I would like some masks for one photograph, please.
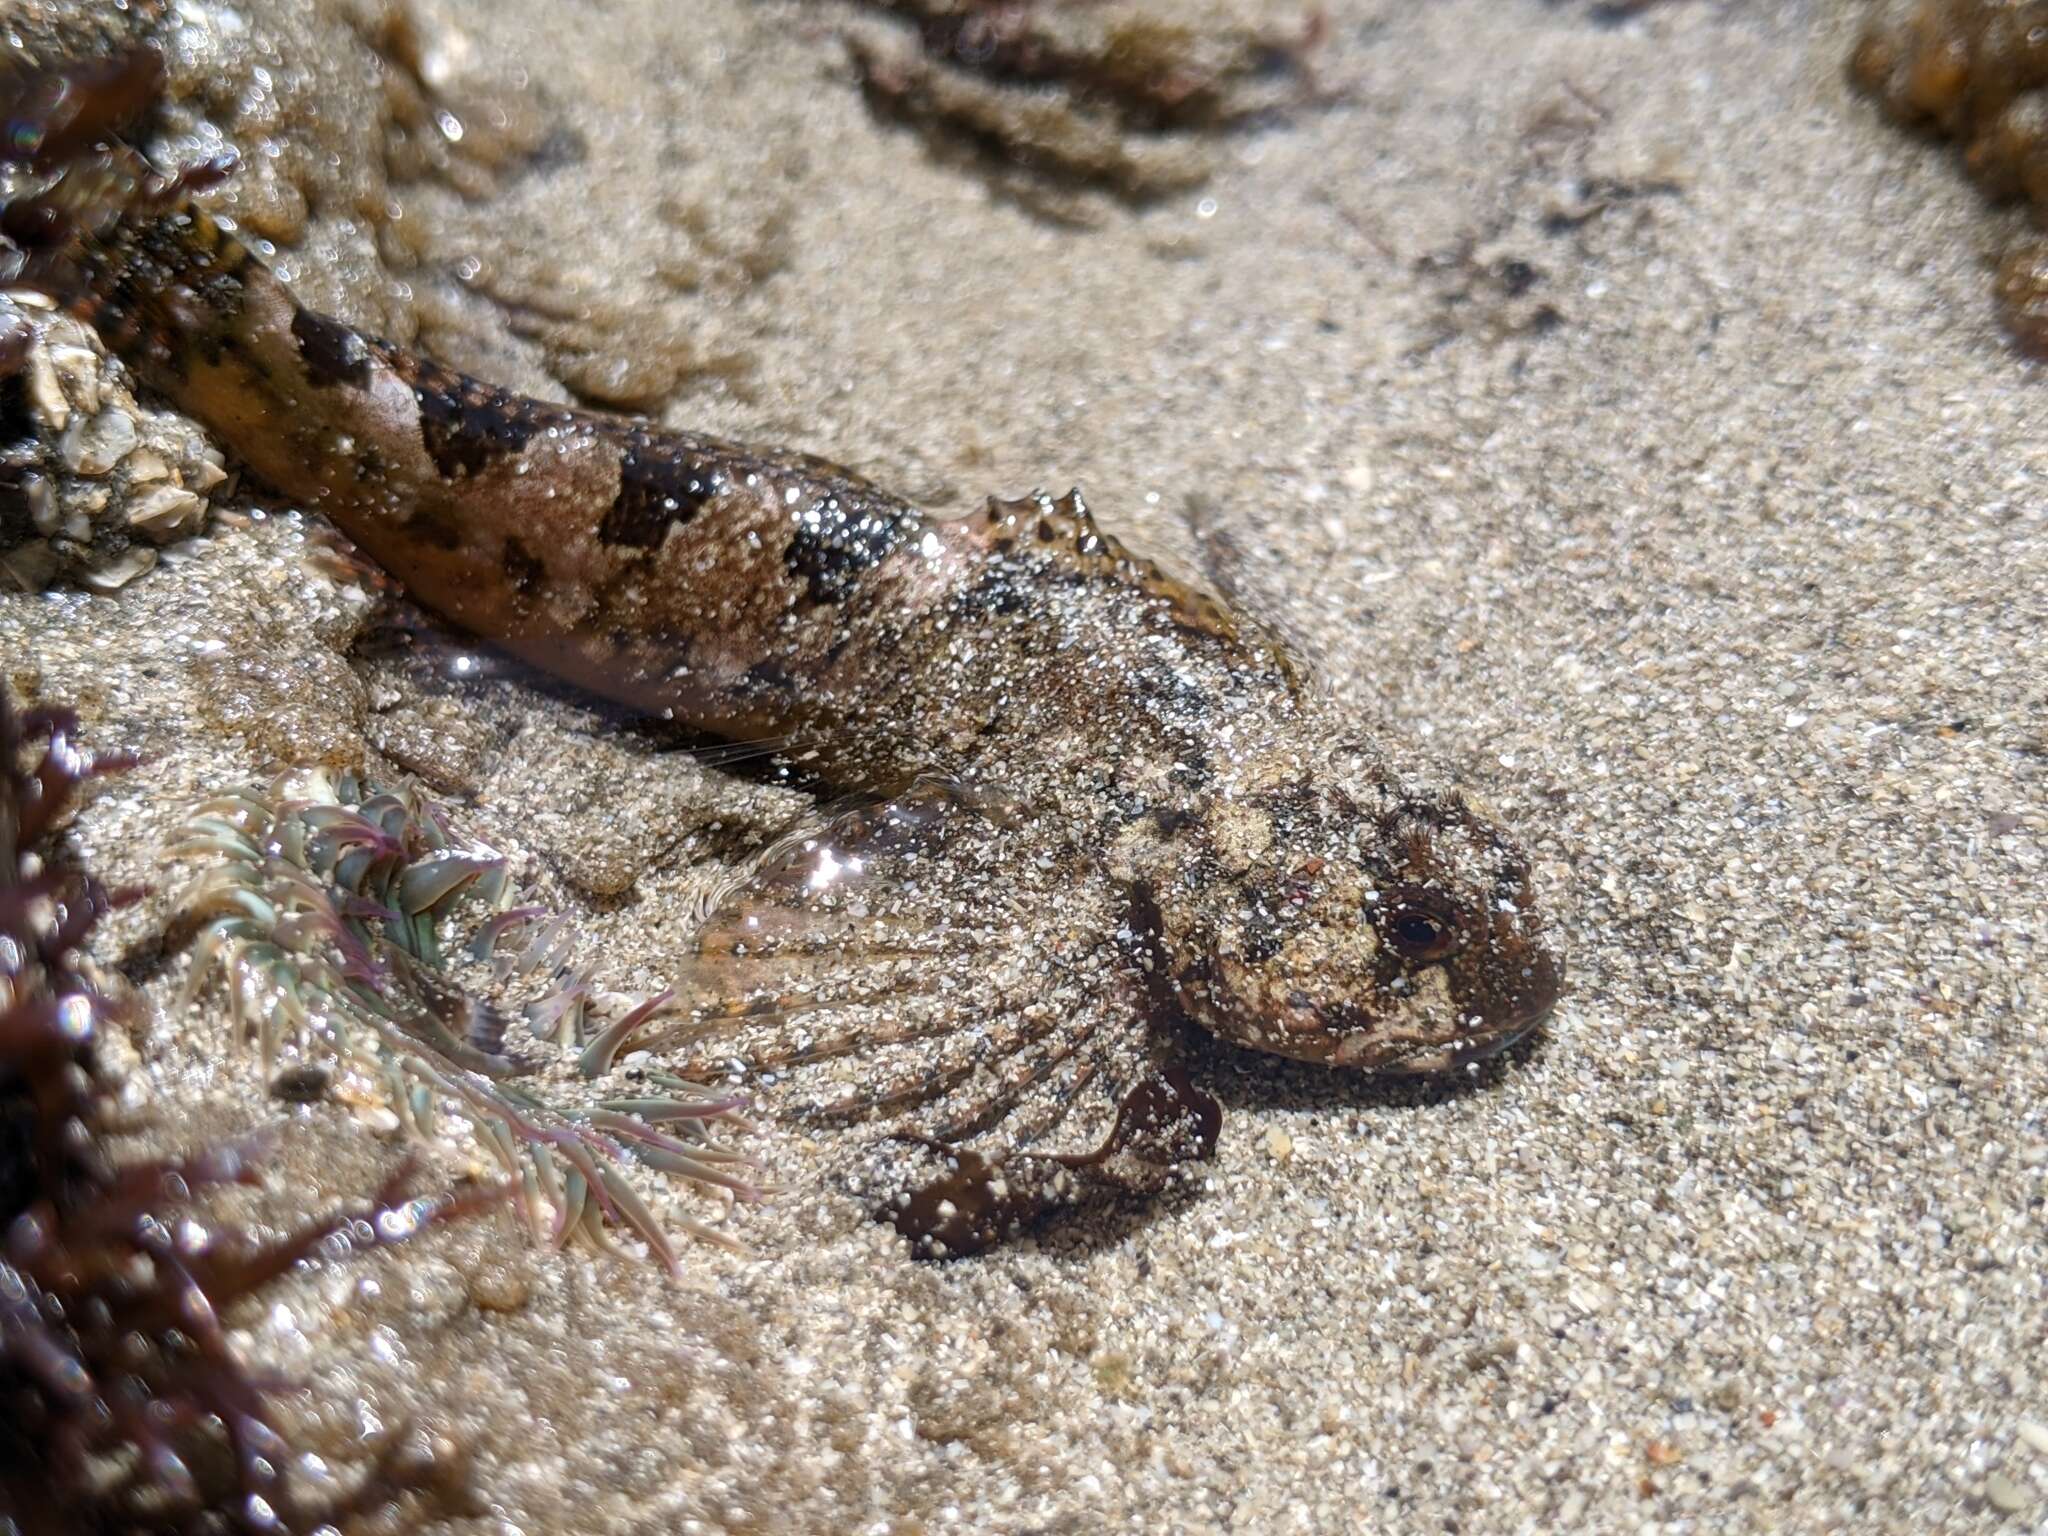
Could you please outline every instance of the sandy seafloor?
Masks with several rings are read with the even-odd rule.
[[[1228,1112],[1217,1160],[1180,1198],[1083,1219],[977,1261],[927,1266],[821,1183],[829,1139],[763,1131],[782,1199],[721,1217],[751,1253],[690,1247],[684,1275],[536,1249],[495,1219],[297,1281],[244,1327],[251,1350],[310,1381],[321,1447],[416,1416],[466,1446],[491,1513],[463,1533],[2048,1529],[2048,375],[2014,358],[1992,324],[1985,259],[2004,234],[1944,150],[1899,137],[1841,79],[1856,7],[1674,0],[1622,21],[1561,0],[1333,0],[1316,70],[1332,101],[1222,142],[1208,186],[1074,229],[1048,223],[869,115],[843,64],[836,11],[729,0],[477,0],[423,13],[431,44],[584,144],[470,203],[425,182],[403,193],[418,265],[393,273],[331,194],[286,262],[310,299],[536,390],[562,369],[735,355],[743,369],[656,381],[670,421],[827,452],[939,507],[1078,481],[1111,527],[1187,568],[1203,557],[1189,505],[1239,546],[1246,602],[1296,637],[1342,697],[1449,766],[1522,831],[1571,962],[1570,990],[1541,1042],[1459,1090],[1377,1085],[1219,1048],[1196,1064]],[[420,772],[584,925],[608,985],[658,983],[694,880],[779,815],[778,802],[514,677],[465,686],[343,659],[363,606],[303,566],[300,526],[272,515],[183,545],[123,592],[0,599],[0,649],[15,687],[81,701],[95,739],[150,755],[82,816],[73,838],[111,876],[160,884],[104,941],[161,1006],[182,973],[153,943],[176,882],[153,863],[187,801],[294,756]],[[274,1105],[220,1019],[159,1011],[137,1038],[130,1095],[166,1146],[283,1119],[263,1213],[277,1222],[372,1181],[397,1153],[370,1113]],[[187,7],[223,70],[300,71],[277,134],[318,140],[339,185],[373,128],[350,95],[370,56],[318,6]],[[552,354],[457,284],[465,258],[527,295],[582,296]]]

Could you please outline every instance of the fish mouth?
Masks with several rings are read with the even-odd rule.
[[[1495,1058],[1532,1034],[1550,1018],[1562,990],[1563,966],[1556,962],[1548,985],[1506,1018],[1476,1034],[1433,1043],[1419,1044],[1372,1067],[1373,1072],[1390,1075],[1415,1076],[1454,1071]]]
[[[1481,1063],[1506,1051],[1541,1027],[1550,1017],[1563,990],[1564,964],[1541,950],[1530,961],[1516,994],[1495,998],[1496,1013],[1480,1007],[1465,1015],[1463,1033],[1440,1033],[1441,1019],[1411,1030],[1391,1030],[1366,1009],[1350,1004],[1327,1005],[1300,998],[1283,1007],[1250,1008],[1226,990],[1221,1008],[1213,990],[1188,1012],[1217,1035],[1283,1057],[1371,1075],[1412,1076],[1446,1073]],[[1258,1020],[1261,1027],[1247,1028],[1249,1020]]]

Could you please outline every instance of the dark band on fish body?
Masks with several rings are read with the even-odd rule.
[[[444,479],[452,480],[477,475],[495,461],[519,454],[544,426],[519,397],[448,369],[413,359],[410,379],[420,414],[421,441],[430,459]]]
[[[362,338],[350,328],[323,315],[301,308],[292,318],[291,327],[311,382],[323,387],[344,384],[359,388],[366,386],[370,377],[371,353]]]
[[[449,552],[463,548],[466,542],[465,535],[454,517],[444,509],[435,506],[421,505],[413,509],[407,518],[405,526],[410,533],[432,548]]]
[[[770,659],[750,664],[743,676],[743,686],[751,697],[794,693],[800,685],[800,679],[778,660]]]
[[[598,525],[597,536],[606,545],[645,549],[659,549],[673,527],[685,526],[717,492],[713,469],[693,456],[651,440],[644,431],[633,431],[620,470],[620,490]]]
[[[350,467],[353,478],[357,486],[371,486],[383,483],[388,478],[389,467],[383,454],[373,445],[360,445]]]
[[[960,617],[993,615],[1008,616],[1026,606],[1027,596],[1020,583],[1018,570],[1009,562],[991,560],[972,582],[952,597],[951,606]]]
[[[787,571],[805,581],[810,601],[821,604],[842,602],[853,593],[863,575],[884,560],[924,523],[920,515],[909,507],[831,494],[795,514],[793,535],[784,553]]]
[[[520,597],[531,599],[540,592],[546,580],[547,571],[543,562],[533,555],[523,542],[515,536],[507,538],[503,549],[502,560],[504,571],[514,590]]]

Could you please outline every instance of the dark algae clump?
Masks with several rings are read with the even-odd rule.
[[[936,154],[964,151],[997,188],[1030,209],[1063,222],[1086,222],[1090,212],[1072,195],[1082,189],[1100,190],[1131,204],[1145,204],[1204,183],[1213,166],[1199,139],[1251,125],[1309,95],[1308,59],[1327,26],[1320,12],[1308,11],[1293,27],[1251,28],[1197,12],[1042,0],[867,0],[867,8],[915,24],[916,43],[907,47],[866,32],[848,34],[849,55],[874,110],[917,129]]]
[[[2048,227],[2048,4],[2038,0],[1919,0],[1909,7],[1884,6],[1863,33],[1850,59],[1850,78],[1901,124],[1958,141],[1966,169],[1994,201],[2029,204],[2037,222]],[[2023,351],[2048,359],[2048,238],[2019,241],[2000,263],[1993,287],[2003,320]]]
[[[1306,48],[1323,26],[1312,14],[1296,39],[1134,12],[1129,6],[994,3],[990,0],[868,0],[873,8],[917,22],[925,54],[995,81],[1064,86],[1082,94],[1088,105],[1133,127],[1154,130],[1221,127],[1240,122],[1277,103],[1259,92],[1299,76]]]
[[[267,1245],[198,1218],[194,1195],[201,1187],[257,1180],[260,1145],[226,1143],[177,1160],[125,1161],[112,1148],[111,1087],[96,1058],[96,1036],[116,1007],[82,954],[95,925],[120,897],[50,861],[52,835],[89,779],[126,763],[81,750],[69,712],[47,709],[18,713],[0,689],[0,1530],[32,1536],[170,1536],[342,1529],[412,1493],[448,1499],[462,1491],[452,1458],[416,1455],[405,1433],[392,1436],[376,1466],[336,1499],[307,1498],[294,1483],[295,1454],[272,1404],[278,1385],[250,1373],[229,1343],[226,1326],[236,1307],[306,1260],[401,1240],[449,1208],[405,1196],[403,1170],[360,1209],[327,1217]]]

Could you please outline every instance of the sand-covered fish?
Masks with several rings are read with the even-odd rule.
[[[588,1042],[588,1071],[641,1048],[682,1074],[747,1083],[782,1112],[811,1122],[876,1126],[860,1182],[882,1212],[931,1253],[979,1249],[1093,1178],[1140,1185],[1212,1148],[1220,1112],[1174,1063],[1189,1023],[1254,1049],[1364,1072],[1442,1071],[1496,1052],[1545,1018],[1561,982],[1517,847],[1458,794],[1410,789],[1267,636],[1118,545],[1074,495],[993,501],[971,517],[940,520],[832,463],[521,398],[312,312],[188,194],[106,136],[147,102],[158,66],[147,53],[79,70],[56,92],[15,86],[14,162],[0,186],[0,278],[46,287],[87,318],[142,379],[203,424],[270,490],[329,517],[429,610],[594,693],[732,740],[779,742],[847,801],[761,855],[705,922],[669,1010]]]

